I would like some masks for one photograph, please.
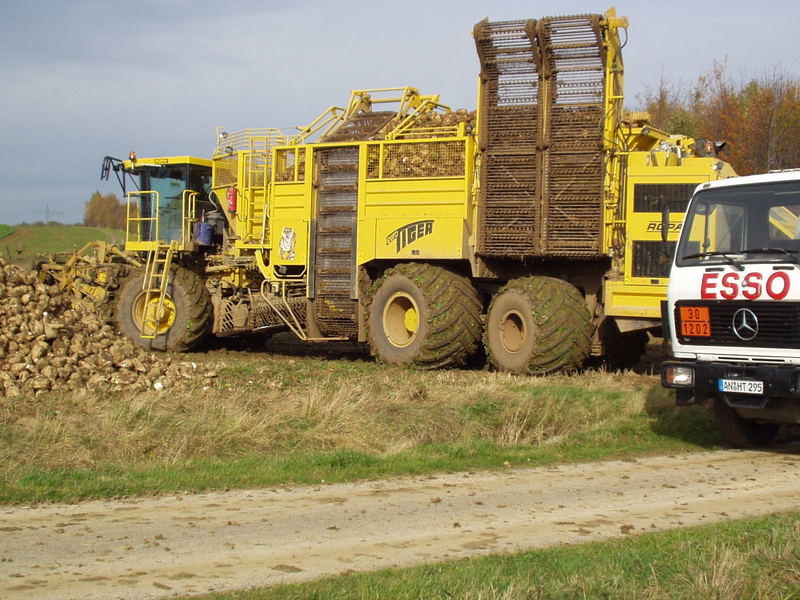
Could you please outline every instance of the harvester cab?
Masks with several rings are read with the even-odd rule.
[[[132,152],[126,161],[107,156],[103,162],[102,177],[107,180],[112,170],[116,175],[126,201],[126,250],[134,252],[156,250],[159,245],[174,245],[176,250],[186,251],[194,249],[197,244],[210,244],[216,228],[216,215],[220,212],[210,198],[212,166],[211,160],[188,156],[139,158]]]
[[[211,215],[220,213],[210,199],[212,172],[212,162],[207,159],[187,156],[139,158],[132,151],[126,161],[108,157],[104,159],[100,177],[106,178],[114,171],[121,185],[126,205],[126,232],[124,256],[131,257],[136,254],[146,258],[143,272],[131,286],[132,292],[121,291],[129,300],[119,327],[130,334],[137,333],[141,339],[151,340],[165,333],[174,325],[178,310],[174,296],[174,262],[179,263],[181,256],[213,243],[215,221],[210,219]],[[135,189],[127,189],[129,181]]]

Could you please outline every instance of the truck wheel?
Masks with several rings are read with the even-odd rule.
[[[424,263],[405,263],[392,268],[373,286],[368,313],[368,336],[372,354],[385,363],[397,365],[412,365],[426,369],[463,366],[476,350],[480,336],[481,303],[474,288],[468,279],[444,268]]]
[[[772,423],[758,423],[751,420],[741,418],[722,398],[716,397],[714,401],[714,412],[719,431],[724,442],[729,445],[736,448],[756,448],[769,445],[777,435],[780,425]]]
[[[607,318],[599,328],[599,338],[602,345],[603,362],[609,370],[620,370],[629,369],[638,363],[641,357],[645,353],[647,344],[649,338],[646,332],[641,330],[622,333],[613,319]]]
[[[498,370],[517,373],[543,374],[560,370],[578,368],[589,354],[592,333],[591,316],[580,292],[573,286],[565,281],[549,277],[531,276],[511,281],[496,294],[489,308],[484,341],[490,361]]]
[[[199,276],[187,269],[180,267],[171,270],[162,312],[159,318],[155,338],[141,338],[143,326],[146,295],[143,289],[144,273],[139,271],[126,279],[121,285],[116,313],[116,323],[122,333],[137,345],[151,350],[168,351],[187,351],[198,346],[211,328],[212,324],[213,311],[209,293]],[[157,302],[157,298],[150,301]]]

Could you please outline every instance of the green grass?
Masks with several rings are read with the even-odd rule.
[[[8,225],[0,224],[0,239],[4,238],[14,233],[15,232],[15,228]]]
[[[584,377],[515,377],[482,371],[419,372],[384,366],[365,360],[297,358],[293,356],[228,352],[190,356],[191,360],[217,366],[221,376],[212,388],[201,381],[193,387],[161,393],[118,394],[54,393],[26,398],[0,399],[0,502],[15,503],[228,488],[264,487],[285,484],[345,481],[398,475],[599,460],[608,458],[696,450],[720,443],[707,408],[676,408],[655,377],[588,372]]]
[[[441,600],[618,599],[645,599],[772,600],[800,598],[800,512],[734,521],[697,528],[681,529],[577,546],[565,546],[510,555],[491,556],[402,569],[389,569],[368,573],[343,575],[306,583],[203,596],[207,600],[384,600]]]
[[[12,232],[4,236],[0,228],[0,255],[15,260],[34,257],[39,254],[73,251],[92,241],[99,240],[120,244],[124,241],[124,231],[101,228],[77,226],[19,226],[12,228]]]
[[[345,448],[324,452],[292,452],[284,454],[205,458],[183,461],[173,464],[158,462],[148,464],[100,463],[88,469],[25,467],[6,474],[5,480],[0,482],[0,503],[27,503],[43,501],[71,501],[89,498],[100,498],[228,488],[256,488],[282,485],[330,483],[407,475],[474,470],[491,470],[522,466],[536,466],[560,463],[579,462],[689,450],[693,447],[652,434],[632,437],[621,436],[620,441],[597,446],[598,440],[590,436],[570,444],[555,444],[547,447],[503,446],[481,440],[460,444],[421,445],[413,449],[386,456]]]

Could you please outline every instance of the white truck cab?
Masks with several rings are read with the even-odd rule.
[[[712,400],[717,421],[723,440],[736,447],[754,447],[769,444],[775,437],[781,423],[800,424],[800,169],[707,182],[697,187],[687,209],[670,274],[667,298],[663,311],[664,331],[669,333],[674,360],[662,365],[662,385],[677,390],[676,400],[680,406]]]

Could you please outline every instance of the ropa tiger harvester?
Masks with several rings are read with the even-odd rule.
[[[715,144],[668,134],[649,125],[644,115],[623,115],[623,70],[619,30],[628,24],[612,10],[604,14],[479,23],[473,28],[480,64],[477,112],[455,111],[411,87],[354,91],[346,108],[332,107],[294,136],[273,129],[220,132],[211,160],[187,157],[106,159],[103,173],[138,179],[138,189],[127,192],[129,212],[125,250],[101,248],[102,253],[75,259],[62,283],[99,302],[115,300],[117,326],[137,343],[154,349],[179,350],[195,347],[207,332],[227,337],[288,329],[305,341],[354,340],[368,343],[380,361],[431,368],[464,365],[483,343],[493,366],[504,371],[541,373],[579,366],[590,354],[603,355],[611,366],[630,366],[644,351],[648,331],[658,329],[669,264],[665,249],[673,245],[686,204],[696,184],[733,175],[732,168],[717,158]]]

